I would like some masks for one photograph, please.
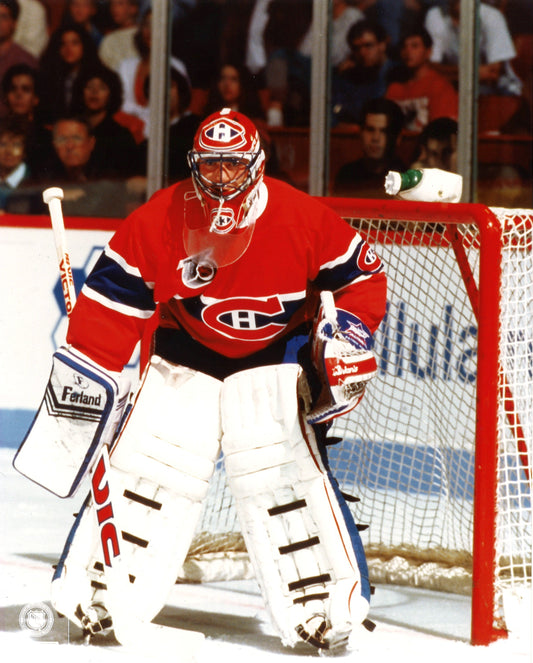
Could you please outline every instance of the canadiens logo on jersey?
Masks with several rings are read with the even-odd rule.
[[[357,258],[358,264],[361,270],[366,271],[377,271],[381,266],[381,261],[371,246],[366,244],[362,244]]]
[[[196,317],[200,317],[207,326],[219,333],[227,337],[244,341],[262,341],[270,339],[282,332],[290,320],[295,311],[300,308],[305,300],[305,293],[295,293],[285,296],[278,294],[268,297],[239,297],[219,300],[206,297],[200,297],[186,304],[187,309]]]
[[[199,138],[200,147],[205,149],[214,151],[221,150],[227,151],[228,150],[235,151],[242,150],[246,145],[246,137],[244,129],[240,124],[228,118],[223,119],[218,119],[214,120],[203,129]]]

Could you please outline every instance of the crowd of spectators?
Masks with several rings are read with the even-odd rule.
[[[38,196],[23,196],[21,191],[39,191],[48,183],[75,187],[71,200],[83,200],[85,185],[99,180],[117,188],[116,200],[125,200],[127,205],[139,204],[146,171],[147,140],[150,120],[149,90],[152,12],[150,0],[0,0],[0,208],[9,211],[39,211]],[[335,189],[343,195],[364,195],[388,165],[404,166],[395,151],[402,131],[420,135],[415,164],[429,162],[438,142],[450,169],[455,167],[458,107],[459,0],[333,0],[331,32],[331,126],[360,128],[362,156],[335,174]],[[201,118],[225,105],[249,115],[259,126],[269,158],[267,172],[290,180],[279,168],[272,127],[309,127],[311,90],[312,0],[172,0],[169,165],[169,183],[187,175],[186,154]],[[517,115],[506,119],[506,131],[531,132],[531,79],[522,73],[533,69],[517,62],[516,38],[533,29],[533,0],[485,0],[480,5],[480,94],[519,98]],[[108,205],[108,216],[116,212],[114,205]]]

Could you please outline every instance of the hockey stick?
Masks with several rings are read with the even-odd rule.
[[[104,571],[106,579],[108,600],[116,639],[123,645],[129,645],[141,652],[145,646],[152,653],[156,642],[158,646],[168,647],[179,653],[185,663],[194,660],[194,652],[198,650],[205,638],[203,633],[148,623],[138,618],[131,610],[125,611],[124,606],[130,606],[134,601],[118,600],[119,596],[126,597],[130,590],[129,578],[121,553],[121,539],[116,518],[116,507],[119,501],[113,489],[113,474],[109,458],[108,446],[103,445],[91,478],[91,494],[95,510],[104,562]],[[43,192],[43,200],[48,206],[51,220],[67,315],[70,316],[76,301],[76,297],[69,255],[67,247],[64,221],[62,211],[63,190],[58,187],[50,187]]]
[[[62,287],[67,316],[70,316],[75,303],[76,297],[69,255],[66,245],[65,229],[61,203],[64,196],[63,190],[58,187],[52,187],[47,189],[43,193],[43,201],[48,205],[54,237]]]

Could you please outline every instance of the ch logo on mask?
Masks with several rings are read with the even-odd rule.
[[[232,231],[236,226],[236,222],[233,209],[229,208],[217,209],[211,211],[211,231],[220,234],[226,234]]]
[[[219,142],[228,143],[232,141],[239,133],[234,127],[225,122],[219,122],[208,129],[206,132],[210,139]]]
[[[242,149],[246,144],[246,138],[244,129],[238,122],[228,119],[217,119],[207,125],[203,130],[199,138],[200,148],[210,150],[224,149],[235,150]]]

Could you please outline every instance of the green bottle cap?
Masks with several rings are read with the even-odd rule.
[[[408,170],[400,174],[401,180],[400,190],[403,191],[412,188],[418,184],[422,178],[423,174],[421,170],[417,169],[408,169]]]
[[[404,191],[412,188],[418,184],[422,178],[423,172],[417,169],[410,169],[402,173],[395,171],[389,171],[386,176],[385,181],[385,190],[388,195],[397,195],[400,191]]]

